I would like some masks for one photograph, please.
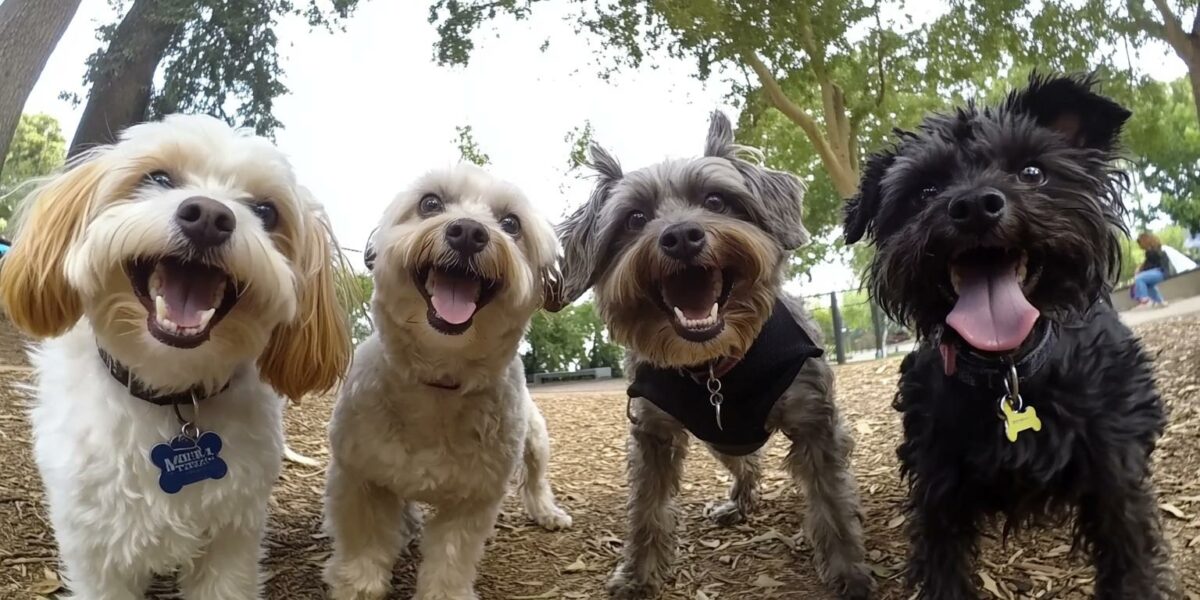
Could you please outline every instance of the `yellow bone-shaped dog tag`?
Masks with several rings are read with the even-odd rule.
[[[1004,418],[1004,422],[1007,439],[1011,442],[1015,442],[1022,431],[1031,430],[1036,432],[1041,430],[1043,424],[1037,415],[1036,409],[1030,405],[1018,413],[1008,401],[1005,399],[1000,402]]]

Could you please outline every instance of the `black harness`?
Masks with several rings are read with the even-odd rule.
[[[771,315],[744,356],[722,375],[714,372],[720,382],[720,421],[711,400],[709,382],[710,364],[695,367],[663,369],[644,364],[638,367],[627,392],[630,398],[643,397],[682,423],[689,432],[726,454],[740,456],[755,452],[769,440],[770,433],[766,428],[766,421],[773,406],[793,382],[806,361],[823,355],[823,349],[814,344],[780,300],[776,299]]]

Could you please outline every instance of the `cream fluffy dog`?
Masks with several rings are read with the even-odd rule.
[[[127,129],[115,146],[96,148],[32,195],[14,245],[0,269],[0,293],[14,324],[30,334],[48,339],[32,355],[38,378],[32,418],[35,457],[46,489],[50,515],[70,589],[79,599],[141,599],[153,574],[178,572],[185,599],[249,599],[259,596],[258,565],[270,491],[280,471],[283,450],[281,394],[292,397],[332,387],[348,364],[350,350],[346,324],[334,295],[334,245],[317,208],[297,184],[286,158],[268,142],[208,117],[174,116]]]
[[[375,290],[372,309],[378,331],[359,346],[350,375],[335,409],[331,429],[332,458],[326,495],[326,522],[335,550],[325,572],[335,599],[381,599],[388,593],[394,562],[415,534],[421,517],[415,502],[429,503],[437,510],[423,532],[416,595],[419,600],[474,598],[473,584],[485,542],[494,526],[507,485],[523,455],[524,469],[522,492],[526,512],[541,526],[551,530],[569,526],[571,518],[556,506],[546,476],[548,438],[544,420],[528,394],[517,349],[530,317],[542,304],[545,289],[556,281],[557,242],[549,225],[535,214],[522,192],[469,164],[430,174],[400,195],[386,210],[373,242]]]

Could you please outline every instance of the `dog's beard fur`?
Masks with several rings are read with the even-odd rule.
[[[597,305],[615,340],[629,348],[635,360],[663,367],[692,366],[721,357],[741,356],[748,350],[771,311],[780,287],[788,253],[807,242],[807,233],[801,223],[802,183],[794,175],[762,168],[758,151],[734,144],[731,124],[724,115],[714,112],[702,158],[668,161],[626,174],[615,159],[596,144],[591,147],[591,166],[600,174],[591,198],[559,227],[563,243],[563,301],[571,301],[594,285]],[[722,288],[717,295],[719,332],[699,335],[685,329],[664,295],[663,282],[692,266],[721,271]],[[688,225],[704,232],[705,247],[696,256],[674,257],[659,244],[668,227]],[[645,216],[644,228],[629,228],[629,216],[637,211]],[[712,281],[695,284],[697,294]]]
[[[707,247],[692,265],[722,272],[723,282],[733,282],[720,309],[725,326],[715,337],[702,343],[685,340],[677,332],[673,310],[663,298],[662,280],[686,269],[689,265],[663,255],[657,239],[669,221],[645,229],[635,237],[596,286],[597,306],[615,341],[636,350],[639,358],[660,367],[697,365],[721,356],[740,356],[750,347],[771,311],[780,284],[781,254],[774,240],[751,224],[726,215],[707,215],[695,220],[706,231]]]
[[[442,358],[446,352],[465,360],[509,360],[531,316],[542,304],[546,286],[557,279],[554,263],[558,246],[550,226],[537,214],[518,188],[496,180],[479,168],[464,164],[449,170],[430,173],[398,196],[386,211],[372,242],[376,288],[373,306],[377,326],[390,346],[412,348],[417,366],[449,368]],[[481,281],[475,311],[466,323],[449,329],[437,317],[427,285],[435,270],[452,270]],[[445,229],[460,219],[470,219],[486,228],[489,242],[477,253],[465,258],[447,244]],[[444,208],[435,214],[422,214],[420,207],[423,197],[435,195]],[[522,228],[516,236],[504,231],[499,221],[511,214],[518,218]]]
[[[859,195],[847,205],[846,237],[850,243],[868,234],[875,239],[876,251],[868,273],[868,284],[874,298],[891,318],[913,325],[924,335],[940,328],[958,298],[950,273],[954,258],[984,248],[1007,251],[1002,260],[1023,260],[1021,288],[1028,301],[1045,317],[1058,320],[1085,309],[1109,290],[1120,265],[1119,237],[1122,233],[1124,208],[1120,199],[1127,177],[1113,165],[1117,156],[1115,133],[1128,113],[1110,101],[1097,96],[1085,97],[1084,115],[1055,110],[1042,96],[1062,91],[1045,89],[1048,82],[1036,78],[1030,89],[1012,95],[998,108],[977,109],[973,104],[952,114],[928,117],[915,132],[901,132],[896,145],[869,158]],[[950,201],[986,188],[997,190],[1006,200],[1004,217],[983,233],[965,232],[955,225],[948,209]],[[1045,174],[1045,183],[1031,186],[1018,178],[1021,169],[1032,164]],[[1070,80],[1074,86],[1091,86],[1091,80]],[[1074,87],[1065,93],[1082,94]]]

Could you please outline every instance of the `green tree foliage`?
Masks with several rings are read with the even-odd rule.
[[[351,327],[351,337],[355,346],[365,340],[374,330],[369,305],[373,290],[373,278],[368,274],[356,273],[346,267],[338,278],[339,285],[337,289],[340,303],[347,312]]]
[[[1196,120],[1189,81],[1182,79],[1171,82],[1145,81],[1124,91],[1122,95],[1134,113],[1126,129],[1125,141],[1139,182],[1145,187],[1161,194],[1160,209],[1178,223],[1194,230],[1200,230],[1200,121]],[[1147,221],[1155,215],[1143,209],[1140,221]]]
[[[271,136],[282,123],[273,115],[275,97],[287,93],[279,60],[277,29],[281,17],[304,17],[312,27],[331,28],[350,15],[359,0],[109,0],[123,16],[119,22],[100,27],[97,35],[103,46],[89,60],[83,84],[90,89],[87,104],[71,149],[73,154],[92,144],[110,142],[113,134],[137,122],[172,112],[210,113],[236,125],[252,127],[261,135]]]
[[[11,217],[16,206],[24,195],[21,185],[33,178],[49,175],[63,164],[66,151],[66,143],[57,120],[46,114],[24,114],[20,118],[8,151],[3,170],[0,174],[0,220],[6,224]],[[7,225],[0,225],[2,229]]]
[[[610,367],[615,374],[620,374],[623,350],[610,341],[603,322],[597,312],[593,303],[589,301],[567,307],[557,313],[541,311],[534,315],[525,339],[529,348],[521,356],[527,374],[543,372],[559,372],[579,368],[591,368]]]
[[[1078,31],[1077,22],[1104,14],[1092,0],[1081,4],[950,1],[946,15],[920,25],[911,13],[918,6],[898,0],[825,0],[809,3],[767,1],[698,0],[691,2],[620,0],[600,3],[573,0],[578,28],[595,36],[607,51],[607,69],[636,68],[666,57],[693,61],[700,79],[717,73],[728,77],[743,108],[737,134],[739,142],[763,148],[769,166],[802,174],[808,181],[805,222],[815,242],[797,253],[793,272],[803,272],[839,248],[829,240],[839,224],[841,201],[856,192],[864,152],[882,145],[893,126],[912,126],[926,111],[944,108],[996,85],[997,73],[1007,73],[1013,65],[1036,64],[1045,69],[1086,69],[1097,56],[1096,48],[1114,35],[1109,29],[1102,35]],[[441,0],[432,4],[430,19],[442,34],[435,51],[439,62],[465,64],[475,46],[470,35],[484,23],[504,14],[526,17],[539,1]]]
[[[868,350],[875,348],[875,338],[870,305],[866,291],[850,291],[839,294],[839,309],[842,316],[843,334],[847,350],[851,352]],[[822,330],[826,350],[832,356],[836,345],[833,323],[830,295],[823,295],[809,299],[808,306],[813,317]]]
[[[487,166],[490,162],[490,158],[480,147],[474,138],[472,128],[469,124],[465,126],[455,126],[456,133],[455,144],[459,151],[461,161],[468,162],[480,166]]]

